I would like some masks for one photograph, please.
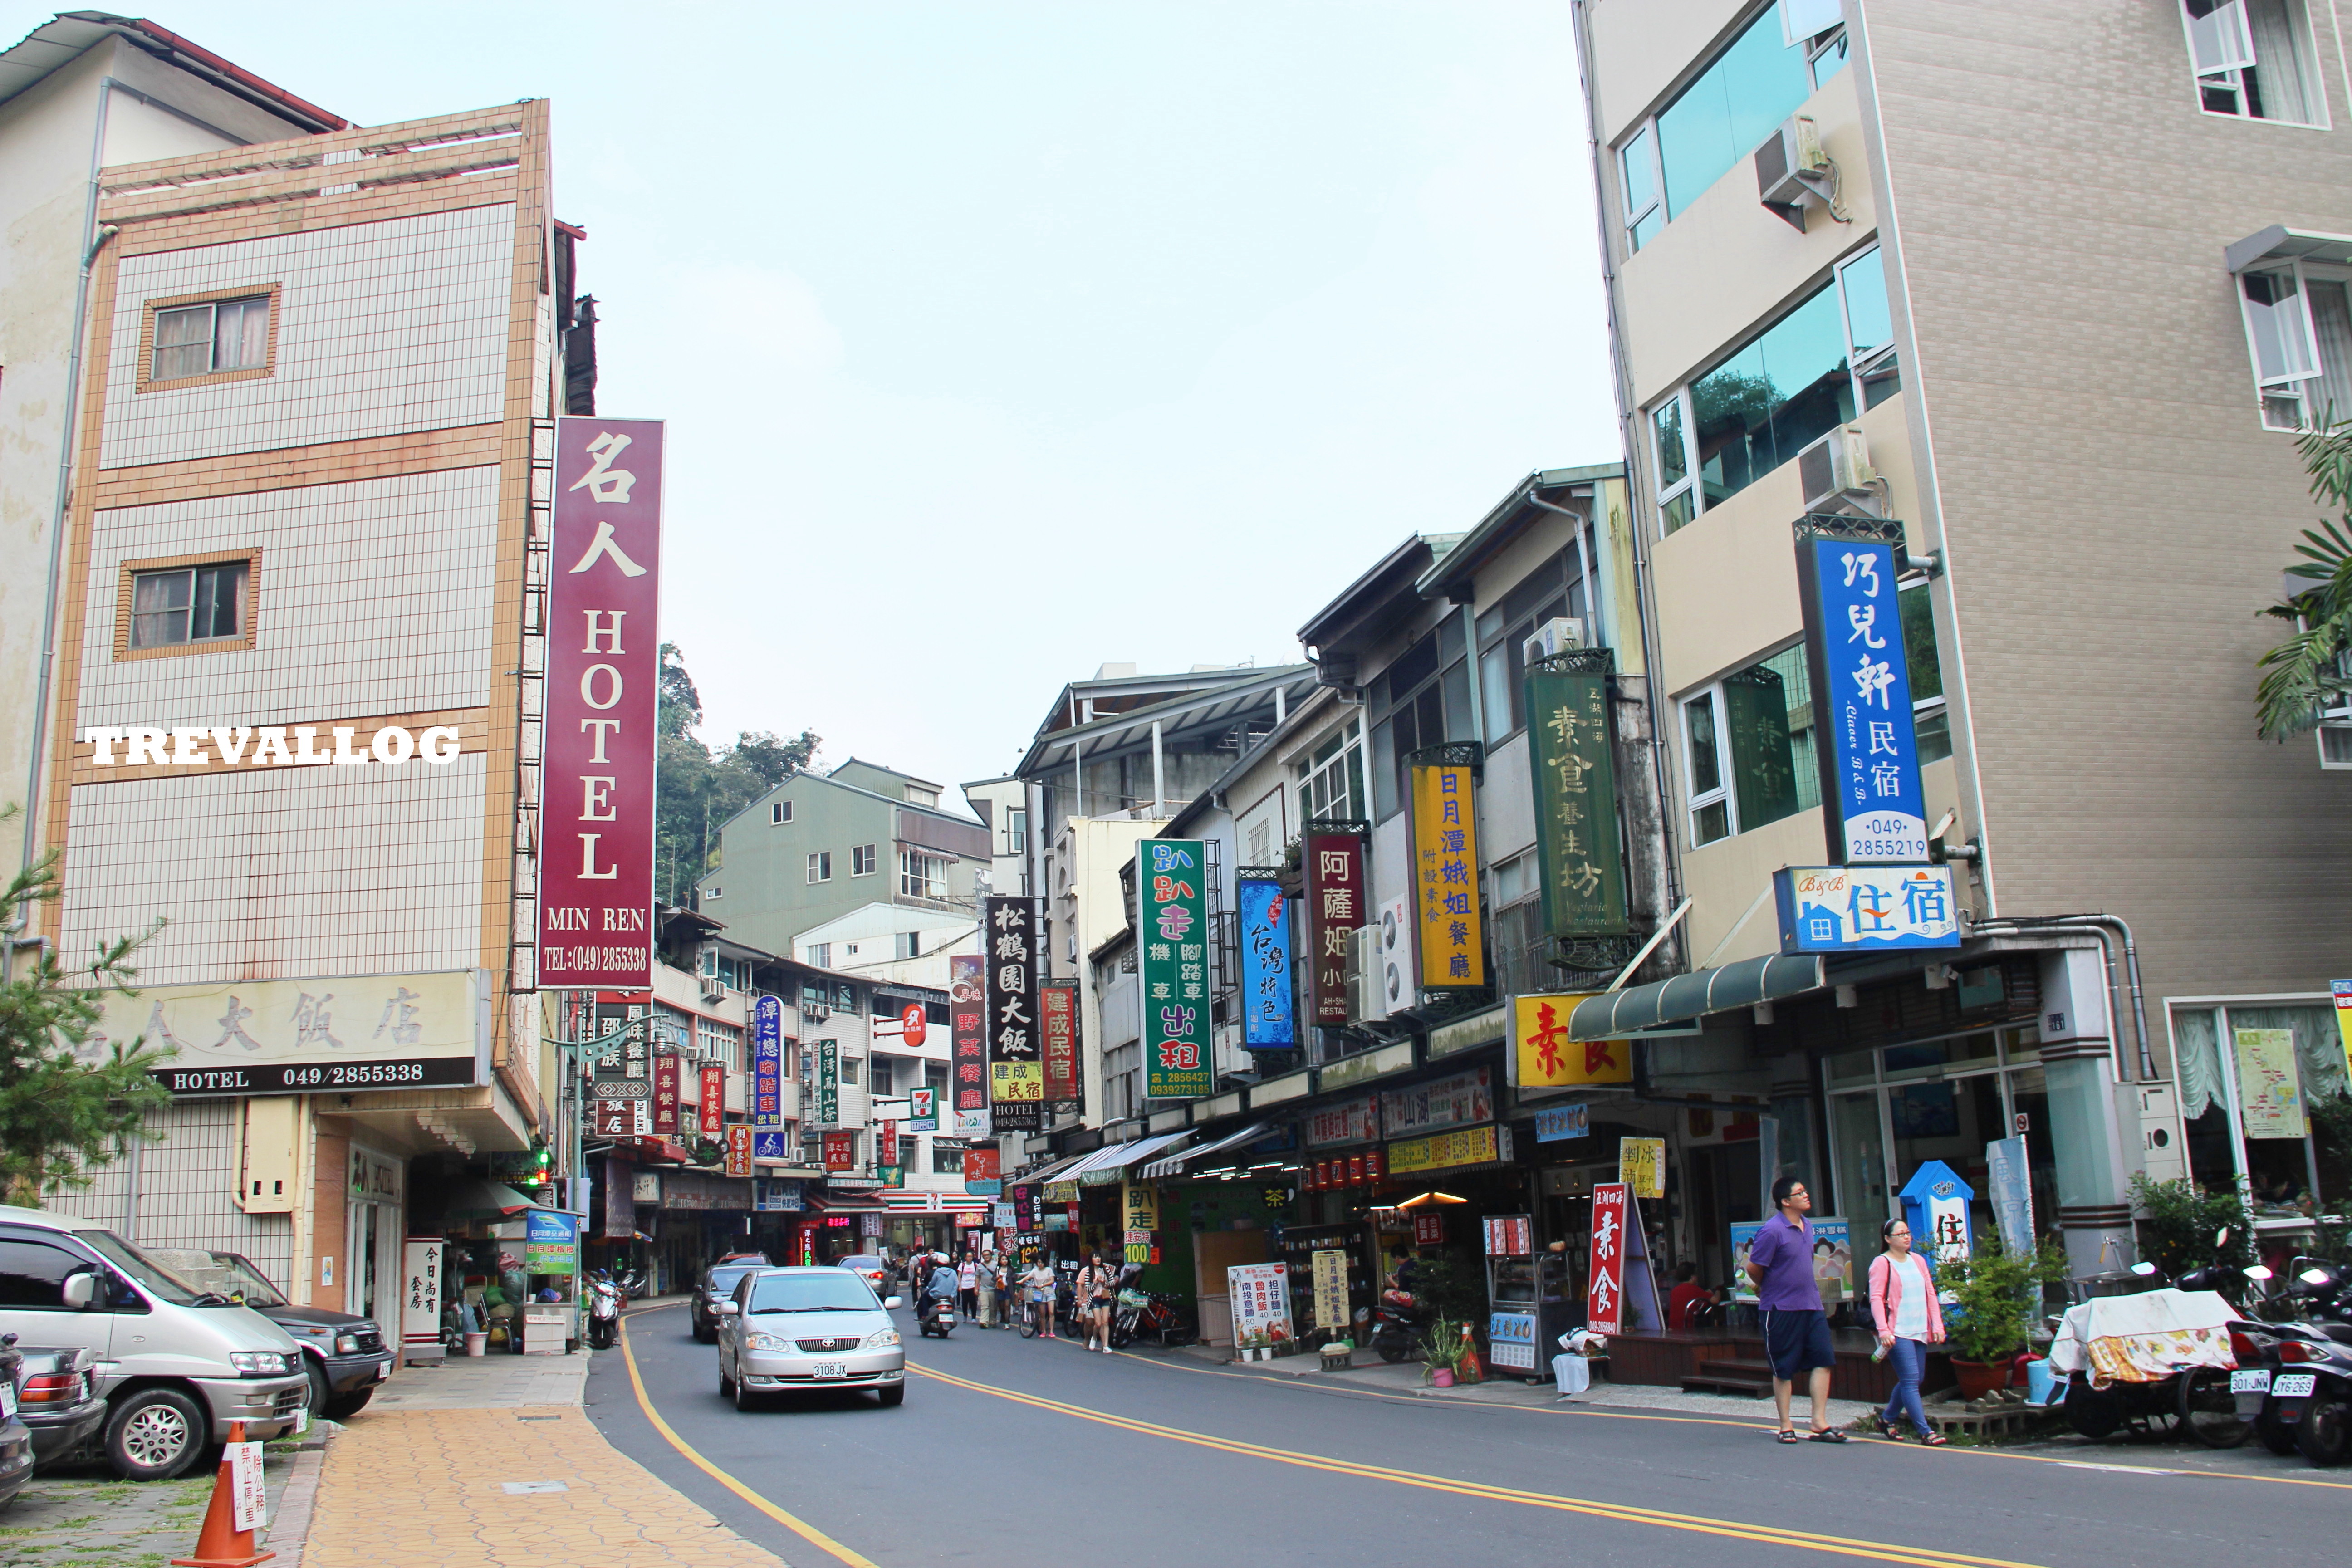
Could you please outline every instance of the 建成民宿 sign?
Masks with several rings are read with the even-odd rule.
[[[1799,574],[1814,703],[1827,846],[1831,858],[1846,865],[1927,862],[1927,828],[1908,671],[1897,599],[1898,552],[1888,543],[1801,533],[1797,544]]]
[[[1608,693],[1611,656],[1606,649],[1580,650],[1527,673],[1525,692],[1545,930],[1552,935],[1580,937],[1623,934],[1630,930],[1617,819],[1612,721]],[[1572,662],[1590,668],[1559,668]]]
[[[1138,845],[1136,940],[1140,952],[1139,988],[1147,1098],[1192,1098],[1210,1094],[1213,1083],[1208,975],[1209,945],[1213,933],[1208,918],[1207,858],[1203,841],[1150,839]]]
[[[1244,1047],[1252,1049],[1290,1048],[1296,1045],[1289,932],[1289,902],[1276,881],[1246,877],[1237,882],[1238,931],[1241,967]]]
[[[1474,987],[1485,984],[1482,930],[1478,897],[1476,820],[1472,768],[1465,764],[1442,763],[1412,767],[1413,879],[1422,990]]]
[[[1039,986],[1040,1019],[1042,1026],[1044,1099],[1057,1113],[1076,1110],[1081,1089],[1079,1073],[1075,983],[1053,983]]]

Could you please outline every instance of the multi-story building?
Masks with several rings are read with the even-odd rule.
[[[2351,898],[2330,874],[2348,831],[2339,738],[2282,747],[2254,738],[2255,659],[2279,631],[2262,618],[2311,510],[2295,433],[2352,406],[2352,197],[2332,171],[2352,132],[2341,5],[2324,0],[1969,6],[1965,27],[1926,0],[1580,0],[1576,12],[1633,498],[1632,542],[1651,619],[1687,965],[1717,969],[1776,951],[1776,921],[1750,918],[1776,869],[1824,859],[1822,788],[1791,525],[1893,540],[1909,570],[1898,595],[1927,819],[1946,821],[1966,942],[1958,951],[1884,955],[1807,994],[1710,1016],[1704,1038],[1773,1086],[1780,1161],[1864,1237],[1924,1161],[1942,1159],[1983,1191],[1987,1141],[2024,1133],[2039,1222],[2058,1226],[2080,1271],[2131,1257],[2129,1176],[2179,1173],[2181,1127],[2197,1179],[2319,1174],[2311,1140],[2247,1135],[2235,1070],[2242,1051],[2272,1053],[2321,1095],[2344,1082],[2326,1005]]]
[[[459,1191],[499,1156],[557,1142],[554,1069],[528,994],[533,750],[520,743],[536,709],[535,528],[563,380],[575,237],[551,216],[548,105],[532,100],[500,108],[100,167],[56,628],[56,687],[39,842],[61,851],[62,898],[36,910],[39,934],[71,963],[114,937],[153,930],[137,953],[137,995],[108,1003],[107,1035],[175,1048],[155,1142],[59,1202],[145,1240],[226,1247],[248,1254],[300,1301],[387,1314],[405,1231],[464,1215]]]
[[[1027,893],[1029,818],[1027,788],[1018,777],[1005,776],[966,783],[961,786],[970,807],[989,829],[992,852],[991,891],[1011,897]]]
[[[697,901],[749,942],[824,966],[843,956],[866,959],[914,956],[935,946],[938,931],[973,919],[975,885],[992,863],[989,831],[978,822],[940,808],[940,785],[854,758],[825,773],[797,773],[748,805],[719,829],[718,864],[697,885]],[[852,916],[856,935],[803,942],[803,934]],[[853,956],[843,951],[853,941],[864,951]]]

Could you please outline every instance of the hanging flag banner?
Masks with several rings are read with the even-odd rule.
[[[938,1090],[926,1087],[909,1090],[910,1112],[908,1126],[911,1132],[935,1132],[939,1130],[938,1107]]]
[[[884,1165],[897,1165],[899,1162],[899,1137],[898,1124],[895,1121],[884,1121],[879,1125],[877,1162]]]
[[[1507,1058],[1514,1088],[1526,1089],[1633,1082],[1632,1042],[1622,1039],[1579,1042],[1570,1038],[1570,1024],[1576,1006],[1591,994],[1541,994],[1515,996],[1513,1048]]]
[[[966,1194],[993,1197],[1002,1193],[1001,1152],[993,1147],[976,1147],[965,1150],[962,1154],[961,1170]]]
[[[1244,1047],[1252,1049],[1293,1048],[1296,1045],[1287,900],[1276,880],[1247,878],[1237,881],[1238,930],[1243,1003]]]
[[[1624,1258],[1628,1191],[1623,1183],[1595,1184],[1592,1189],[1586,1326],[1595,1333],[1614,1337],[1622,1331]]]
[[[660,1055],[655,1060],[653,1110],[653,1131],[657,1136],[676,1136],[679,1133],[680,1058],[673,1055]]]
[[[1525,691],[1545,929],[1551,935],[1577,937],[1623,934],[1630,931],[1618,826],[1612,721],[1608,693],[1612,656],[1607,649],[1580,649],[1527,671]]]
[[[1310,833],[1305,842],[1306,888],[1312,982],[1312,1021],[1318,1026],[1344,1026],[1352,1015],[1347,976],[1350,942],[1357,929],[1365,923],[1363,841],[1354,834]]]
[[[988,1055],[989,1095],[993,1131],[1034,1131],[1043,1125],[1044,1070],[1038,1016],[1038,988],[1043,958],[1037,899],[1027,897],[992,897],[983,900],[982,937],[986,953],[983,1037]]]
[[[542,775],[544,781],[535,983],[541,987],[647,989],[652,984],[655,792],[659,639],[656,623],[664,456],[663,422],[558,416],[556,425],[548,591]]]
[[[1958,948],[1961,944],[1950,868],[1944,866],[1879,867],[1786,867],[1774,873],[1782,952],[1789,953],[1878,951],[1897,948]]]
[[[782,1126],[782,1038],[781,1034],[782,1002],[778,996],[765,994],[758,999],[754,1011],[754,1068],[751,1123],[756,1129],[779,1129]]]
[[[1209,1095],[1213,1089],[1207,979],[1207,944],[1210,939],[1206,847],[1200,839],[1151,840],[1138,845],[1136,930],[1141,952],[1139,986],[1147,1098],[1188,1099]]]
[[[1044,1097],[1057,1113],[1076,1110],[1080,1091],[1076,1006],[1076,990],[1075,984],[1060,983],[1041,985],[1039,994],[1043,1044]]]
[[[724,1173],[730,1177],[750,1177],[753,1172],[753,1130],[746,1123],[737,1123],[727,1128]]]
[[[698,1105],[698,1131],[702,1135],[716,1138],[723,1133],[725,1123],[726,1069],[721,1064],[707,1063],[699,1068]]]
[[[1897,552],[1891,544],[1801,534],[1797,545],[1800,586],[1814,705],[1828,851],[1831,859],[1844,864],[1924,862],[1927,859],[1926,819],[1906,658],[1896,600]]]
[[[821,1126],[832,1126],[839,1123],[839,1070],[840,1050],[837,1041],[826,1040],[818,1043],[816,1123]]]
[[[982,954],[950,956],[951,1041],[950,1130],[957,1136],[986,1136],[990,1131],[989,1089],[984,1026],[986,1002],[983,973],[988,963]]]
[[[1442,763],[1412,767],[1412,837],[1421,989],[1433,990],[1482,986],[1485,980],[1481,917],[1478,904],[1475,811],[1472,769],[1465,764]]]

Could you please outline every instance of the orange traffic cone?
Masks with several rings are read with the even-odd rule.
[[[170,1560],[173,1568],[248,1568],[274,1558],[274,1552],[255,1552],[254,1531],[235,1529],[231,1459],[225,1452],[194,1554],[190,1558]],[[234,1445],[244,1441],[244,1423],[236,1422],[230,1426],[227,1441]]]
[[[1476,1383],[1483,1381],[1483,1367],[1478,1356],[1472,1326],[1465,1321],[1462,1328],[1463,1351],[1458,1375],[1460,1381]]]

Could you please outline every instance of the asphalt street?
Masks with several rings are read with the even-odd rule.
[[[2114,1466],[1995,1451],[1929,1450],[1864,1437],[1842,1446],[1772,1443],[1768,1406],[1726,1402],[1722,1415],[1482,1405],[1381,1394],[1218,1367],[1171,1352],[1090,1354],[1071,1344],[962,1327],[947,1342],[915,1339],[910,1314],[898,1312],[913,1370],[906,1405],[884,1411],[868,1394],[807,1395],[742,1414],[719,1396],[714,1349],[691,1342],[681,1308],[631,1314],[623,1354],[597,1356],[587,1384],[590,1413],[615,1446],[791,1564],[1028,1563],[1069,1556],[1145,1568],[1222,1559],[1286,1564],[1479,1563],[1719,1564],[1859,1559],[1929,1565],[2129,1563],[2137,1568],[2338,1561],[2352,1505],[2352,1472],[2315,1472],[2291,1459],[2224,1470]]]

